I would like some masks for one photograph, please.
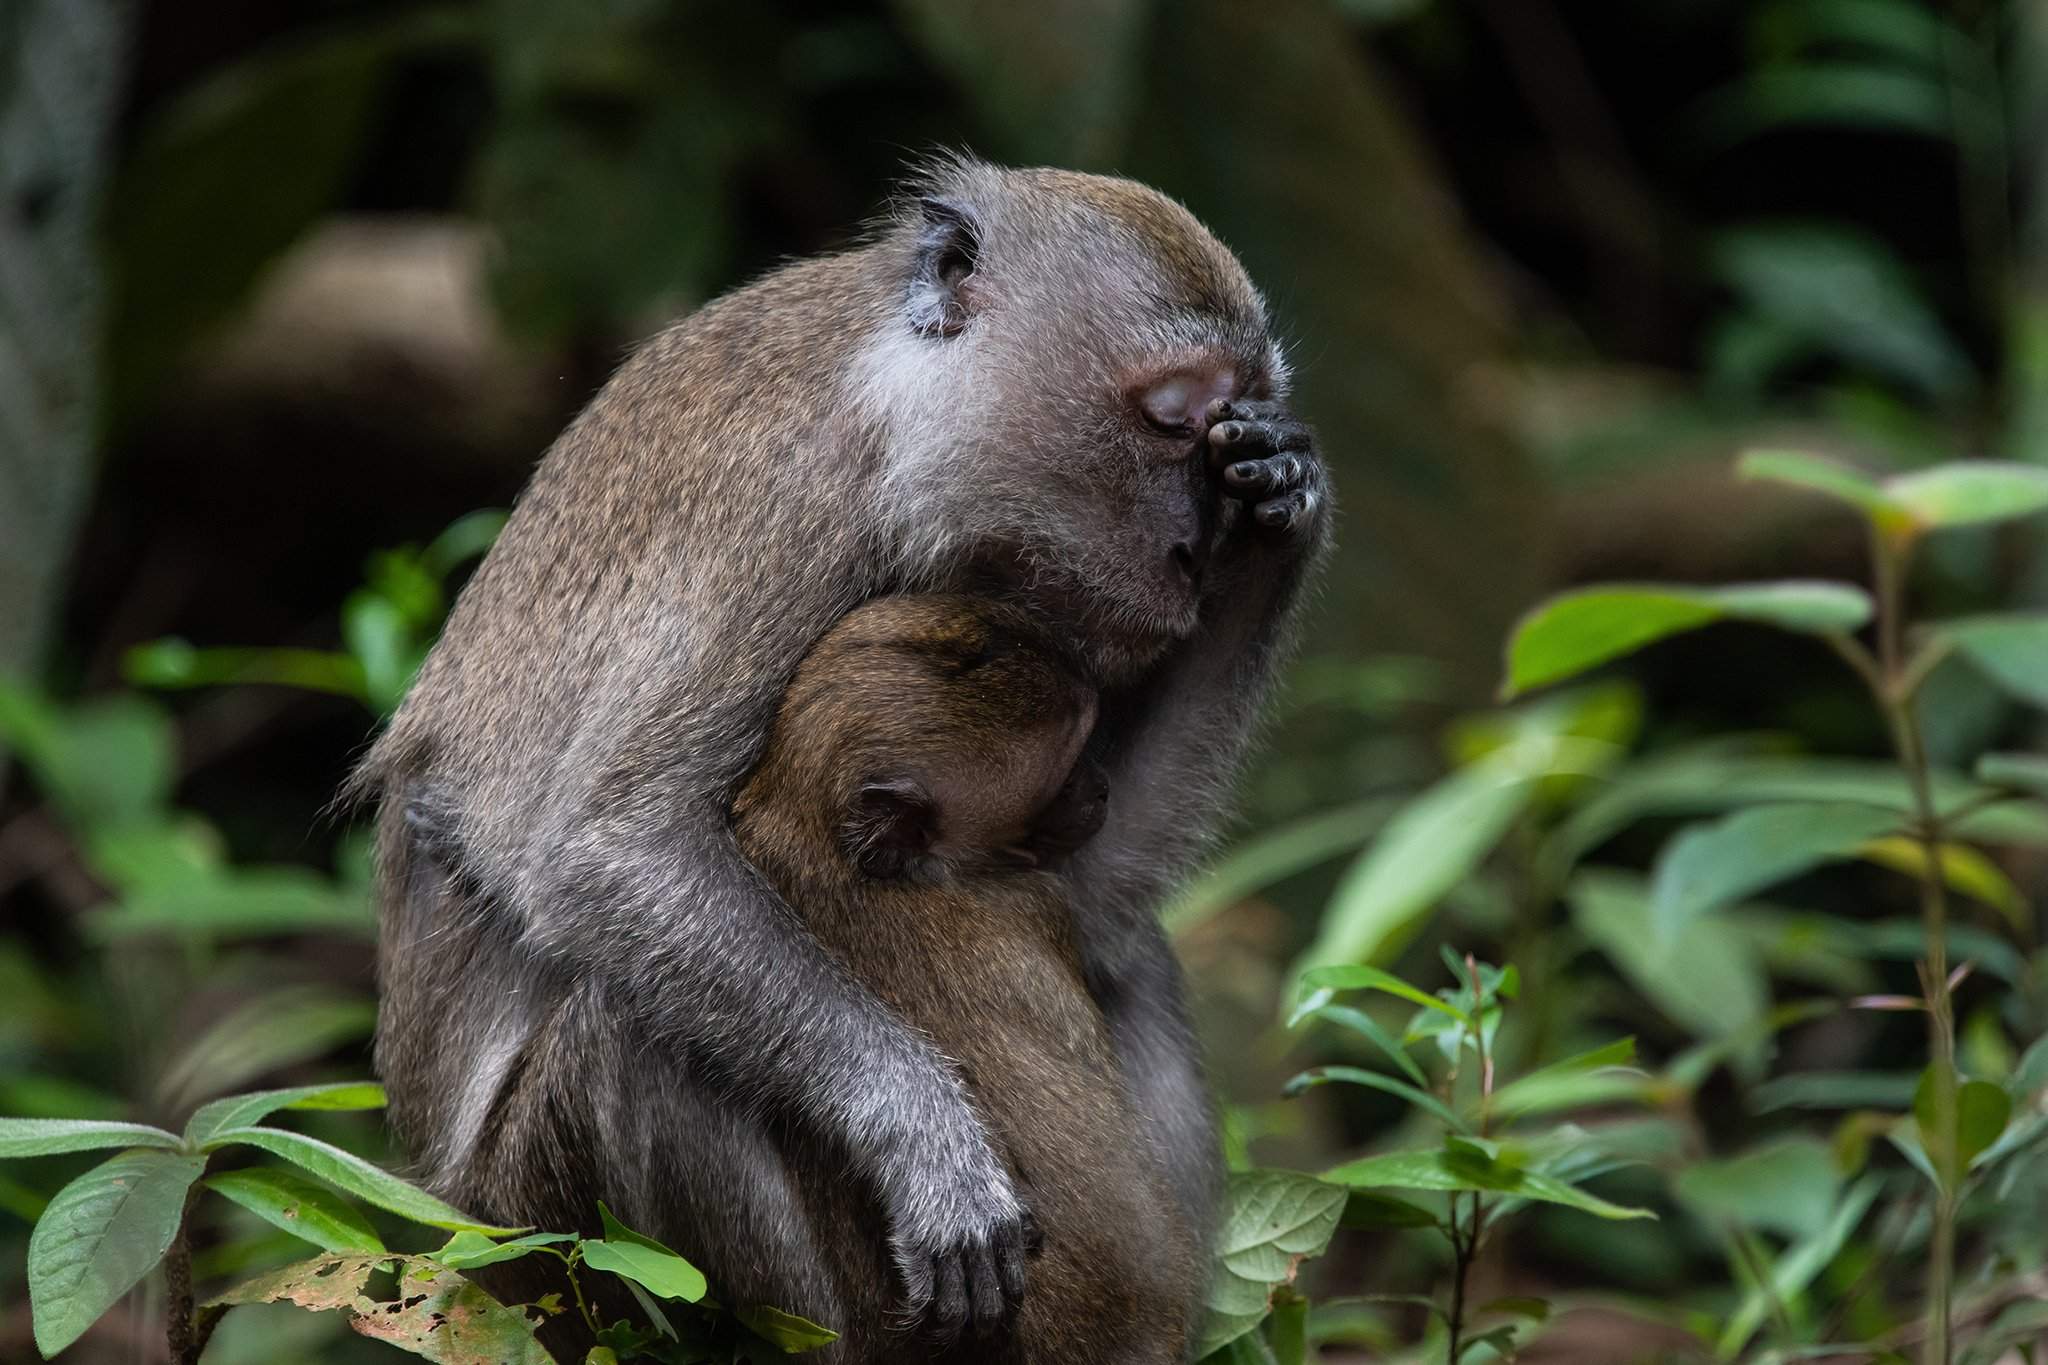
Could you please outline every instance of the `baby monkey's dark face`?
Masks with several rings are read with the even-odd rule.
[[[950,596],[883,598],[850,614],[818,645],[801,669],[784,714],[787,721],[800,696],[814,699],[795,719],[832,728],[831,782],[842,793],[841,846],[867,876],[932,879],[1046,865],[1079,847],[1099,830],[1107,813],[1108,787],[1102,768],[1082,752],[1096,720],[1096,694],[1072,662],[1021,613],[973,598]]]

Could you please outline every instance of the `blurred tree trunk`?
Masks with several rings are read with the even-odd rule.
[[[101,302],[97,223],[130,8],[113,0],[18,0],[0,7],[0,673],[34,674],[39,668],[89,484],[97,431]]]
[[[1511,340],[1506,308],[1441,181],[1375,73],[1361,37],[1318,0],[1058,0],[1056,24],[1037,8],[992,0],[897,0],[913,31],[977,104],[991,155],[1124,171],[1179,196],[1238,252],[1271,299],[1292,351],[1302,409],[1319,425],[1342,505],[1336,557],[1310,647],[1325,653],[1418,652],[1448,664],[1459,700],[1479,700],[1496,684],[1502,631],[1542,587],[1548,508],[1523,452],[1485,416],[1485,376],[1505,363]]]

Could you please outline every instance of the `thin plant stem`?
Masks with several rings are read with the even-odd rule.
[[[1479,1217],[1479,1195],[1475,1192],[1470,1196],[1472,1204],[1471,1227],[1469,1235],[1461,1233],[1458,1216],[1459,1196],[1455,1191],[1450,1197],[1451,1242],[1454,1255],[1454,1276],[1450,1309],[1447,1318],[1447,1365],[1457,1365],[1462,1351],[1463,1319],[1472,1254],[1477,1241]]]
[[[1956,1202],[1954,1185],[1961,1173],[1950,1169],[1949,1153],[1956,1151],[1956,1085],[1953,1008],[1947,954],[1948,906],[1942,872],[1943,823],[1932,794],[1930,765],[1913,695],[1928,671],[1903,657],[1904,575],[1910,556],[1910,541],[1888,541],[1884,531],[1873,528],[1873,563],[1878,602],[1878,701],[1884,712],[1895,749],[1908,780],[1916,826],[1913,832],[1925,854],[1919,877],[1926,956],[1922,974],[1929,1018],[1934,1135],[1937,1182],[1927,1273],[1928,1342],[1923,1358],[1929,1365],[1950,1365]]]
[[[203,1342],[196,1341],[191,1274],[190,1231],[191,1214],[196,1200],[196,1192],[187,1196],[178,1226],[164,1259],[167,1307],[166,1335],[169,1354],[173,1365],[196,1365]]]

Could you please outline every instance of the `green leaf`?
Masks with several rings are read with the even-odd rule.
[[[1955,1150],[1952,1156],[1940,1128],[1935,1086],[1936,1072],[1931,1065],[1923,1074],[1914,1096],[1913,1109],[1922,1149],[1945,1185],[1954,1189],[1977,1155],[1992,1145],[2004,1131],[2012,1115],[2012,1099],[2004,1088],[1987,1081],[1957,1079],[1955,1098]]]
[[[1763,1228],[1795,1238],[1813,1235],[1825,1227],[1835,1206],[1841,1181],[1829,1145],[1811,1138],[1790,1138],[1761,1146],[1731,1158],[1697,1160],[1679,1173],[1674,1188],[1679,1198],[1707,1221],[1729,1221],[1742,1228]]]
[[[1649,900],[1640,879],[1609,871],[1588,869],[1573,879],[1566,890],[1576,927],[1611,959],[1645,1000],[1701,1037],[1714,1038],[1739,1033],[1770,1006],[1763,969],[1742,933],[1719,918],[1696,919],[1667,942],[1653,930]]]
[[[104,941],[149,934],[252,936],[323,932],[347,932],[367,937],[375,933],[376,919],[369,898],[359,889],[339,886],[309,869],[293,866],[224,868],[186,883],[141,889],[84,920],[89,931]]]
[[[703,1298],[708,1288],[704,1276],[688,1261],[659,1242],[626,1228],[601,1201],[599,1207],[605,1232],[605,1240],[585,1240],[580,1247],[585,1264],[623,1276],[659,1296],[693,1303]]]
[[[290,648],[197,648],[182,639],[165,639],[134,646],[123,656],[123,677],[134,686],[164,689],[261,684],[283,686],[364,700],[365,686],[361,665],[349,655],[331,651]]]
[[[493,1240],[476,1231],[464,1230],[455,1233],[445,1245],[430,1254],[431,1259],[454,1270],[465,1270],[520,1258],[540,1248],[579,1240],[573,1233],[537,1233],[502,1242]]]
[[[27,690],[0,682],[0,748],[13,752],[33,775],[38,786],[74,827],[92,829],[140,820],[157,814],[168,801],[173,777],[175,747],[170,720],[162,708],[146,698],[120,695],[91,700],[62,709]]]
[[[2039,707],[2048,707],[2048,614],[2009,614],[1983,616],[1946,622],[1938,628],[1937,638],[1945,640],[2009,694]]]
[[[1775,450],[1752,450],[1739,457],[1736,467],[1738,478],[1779,483],[1825,494],[1858,508],[1874,523],[1890,531],[1910,526],[1910,514],[1887,494],[1878,481],[1852,467],[1802,452]]]
[[[1375,797],[1309,817],[1247,839],[1194,880],[1162,911],[1162,920],[1170,934],[1181,934],[1263,889],[1364,844],[1400,804],[1391,798]]]
[[[1497,1089],[1489,1105],[1492,1113],[1505,1118],[1630,1098],[1646,1098],[1655,1082],[1641,1072],[1615,1070],[1629,1065],[1635,1058],[1635,1038],[1625,1037],[1531,1072]]]
[[[2002,787],[2036,791],[2048,797],[2048,756],[2011,753],[1994,753],[1982,756],[1978,761],[1975,774],[1980,781]]]
[[[1714,822],[1691,825],[1670,841],[1659,856],[1653,878],[1653,924],[1667,944],[1696,917],[1830,860],[1847,857],[1860,846],[1895,830],[1901,822],[1895,813],[1856,804],[1782,803],[1743,810]]]
[[[1275,1170],[1256,1170],[1231,1174],[1227,1199],[1228,1212],[1215,1244],[1216,1269],[1207,1298],[1209,1311],[1196,1353],[1199,1359],[1250,1333],[1265,1318],[1276,1286],[1290,1283],[1300,1260],[1323,1254],[1345,1208],[1348,1191],[1305,1174]]]
[[[257,1147],[287,1160],[303,1170],[382,1209],[421,1224],[453,1230],[468,1229],[495,1236],[513,1236],[526,1230],[485,1224],[356,1155],[313,1138],[282,1130],[263,1127],[242,1127],[219,1132],[207,1141],[209,1151],[236,1144]]]
[[[183,1145],[179,1136],[149,1125],[112,1121],[24,1118],[0,1118],[0,1159],[22,1158],[104,1148],[131,1147],[178,1149]]]
[[[1950,888],[1995,909],[2021,933],[2027,932],[2031,919],[2026,899],[1996,862],[1971,845],[1945,841],[1939,848],[1937,859],[1942,880]],[[1926,876],[1929,864],[1925,846],[1917,839],[1904,836],[1889,836],[1865,845],[1857,852],[1861,858],[1921,880]]]
[[[369,1038],[375,1025],[375,1004],[371,999],[322,986],[291,985],[253,994],[211,1023],[164,1065],[157,1092],[167,1106],[182,1110],[209,1096],[236,1092],[255,1079],[326,1056],[338,1046]]]
[[[1349,1162],[1325,1172],[1324,1179],[1343,1186],[1368,1189],[1397,1188],[1426,1190],[1492,1192],[1574,1208],[1607,1219],[1654,1218],[1649,1210],[1620,1206],[1589,1194],[1551,1176],[1484,1158],[1470,1143],[1457,1148],[1392,1153]]]
[[[30,1236],[27,1269],[36,1344],[47,1358],[67,1348],[160,1261],[180,1226],[188,1190],[204,1171],[205,1158],[152,1149],[136,1149],[120,1153],[70,1182],[51,1200]]]
[[[1466,1122],[1440,1100],[1415,1086],[1383,1074],[1351,1066],[1332,1065],[1315,1067],[1298,1074],[1286,1083],[1283,1093],[1293,1097],[1311,1088],[1328,1083],[1347,1083],[1380,1090],[1399,1097],[1412,1106],[1424,1110],[1461,1133],[1468,1129]]]
[[[838,1333],[798,1315],[768,1305],[744,1305],[733,1310],[734,1314],[747,1328],[789,1354],[800,1354],[829,1344],[838,1339]]]
[[[1885,480],[1885,491],[1890,498],[1906,509],[1920,528],[1928,530],[2012,520],[2048,510],[2048,468],[2030,464],[1988,460],[1972,460],[1947,463]]]
[[[1736,1358],[1774,1305],[1794,1302],[1837,1255],[1882,1189],[1882,1181],[1874,1177],[1863,1180],[1846,1191],[1825,1226],[1791,1246],[1769,1273],[1769,1284],[1753,1286],[1727,1322],[1717,1345],[1721,1360]]]
[[[382,1086],[366,1082],[348,1082],[256,1092],[223,1098],[204,1105],[193,1113],[185,1127],[185,1141],[196,1147],[206,1147],[230,1129],[244,1128],[279,1110],[363,1111],[384,1108],[386,1100]]]
[[[364,1215],[325,1187],[291,1170],[258,1167],[221,1174],[205,1180],[205,1187],[220,1194],[278,1228],[329,1252],[377,1252],[385,1249]]]
[[[1598,774],[1622,755],[1616,746],[1581,739],[1538,735],[1509,744],[1440,780],[1404,806],[1341,878],[1323,915],[1317,938],[1295,967],[1298,972],[1329,963],[1357,962],[1377,957],[1412,931],[1419,918],[1469,875],[1528,806],[1539,781],[1563,773]]]
[[[1745,621],[1809,634],[1842,634],[1857,630],[1871,618],[1871,602],[1863,590],[1838,583],[1790,581],[1712,588],[1657,584],[1614,584],[1575,590],[1549,599],[1520,620],[1509,642],[1505,696],[1511,696],[1570,677],[1667,637],[1721,621]]]
[[[1470,1025],[1471,1019],[1465,1011],[1437,996],[1432,995],[1379,968],[1361,964],[1322,966],[1309,971],[1302,977],[1302,984],[1320,993],[1326,992],[1365,989],[1386,993],[1438,1012],[1459,1023]],[[1311,1011],[1306,1004],[1295,1012],[1292,1023]]]
[[[1388,1227],[1437,1227],[1441,1222],[1437,1215],[1412,1203],[1369,1191],[1353,1190],[1345,1203],[1340,1225],[1348,1229]]]
[[[1428,1078],[1417,1063],[1409,1056],[1404,1046],[1361,1009],[1330,1003],[1326,1003],[1298,1012],[1294,1022],[1298,1022],[1301,1017],[1311,1016],[1332,1023],[1358,1034],[1368,1040],[1399,1067],[1418,1086],[1428,1086]]]

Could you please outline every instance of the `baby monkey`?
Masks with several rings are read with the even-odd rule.
[[[783,1135],[789,1170],[819,1254],[809,1273],[779,1284],[773,1255],[738,1266],[707,1266],[733,1296],[815,1316],[843,1334],[827,1358],[840,1365],[927,1359],[1041,1365],[1182,1361],[1201,1279],[1200,1253],[1133,1108],[1101,1011],[1085,986],[1059,861],[1100,828],[1109,795],[1099,768],[1081,753],[1096,719],[1096,694],[1077,669],[1022,613],[977,598],[932,595],[879,598],[846,616],[805,657],[779,708],[762,760],[733,807],[739,847],[843,965],[956,1063],[1031,1208],[1036,1254],[1024,1285],[1003,1282],[1013,1257],[941,1265],[932,1315],[940,1339],[895,1332],[889,1319],[903,1267],[890,1267],[882,1211],[842,1176],[844,1155],[803,1149],[804,1137]],[[946,1329],[970,1329],[957,1345],[944,1341]]]

